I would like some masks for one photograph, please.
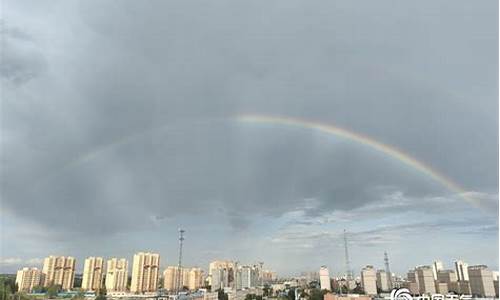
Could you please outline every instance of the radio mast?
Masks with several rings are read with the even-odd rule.
[[[392,274],[390,270],[389,264],[389,260],[387,252],[385,250],[384,255],[385,270],[388,277],[388,283],[389,289],[392,289],[393,287],[392,278]]]
[[[179,228],[179,250],[178,265],[176,285],[176,290],[177,294],[181,291],[182,287],[182,283],[181,281],[183,277],[181,273],[182,273],[182,252],[183,248],[184,234],[185,230]]]
[[[351,271],[349,255],[348,251],[347,236],[345,228],[344,230],[344,234],[343,239],[344,237],[345,262],[346,274],[346,278],[348,282],[352,280],[353,278],[352,269]]]

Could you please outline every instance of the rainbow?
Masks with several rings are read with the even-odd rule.
[[[346,139],[369,147],[399,161],[406,165],[431,178],[445,187],[452,192],[456,193],[468,202],[474,205],[478,204],[476,200],[468,196],[464,188],[424,163],[403,152],[395,147],[384,144],[364,135],[332,125],[294,118],[280,116],[243,114],[236,117],[236,121],[244,123],[263,124],[281,125],[313,130]]]

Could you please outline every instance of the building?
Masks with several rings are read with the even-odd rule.
[[[229,287],[233,287],[235,283],[235,263],[231,261],[212,261],[209,266],[209,276],[208,280],[212,290],[213,291],[217,290],[221,288],[223,289]]]
[[[445,295],[449,293],[449,287],[447,283],[443,283],[437,282],[435,284],[435,288],[437,293],[443,295]]]
[[[196,267],[190,269],[188,275],[188,279],[186,284],[184,284],[190,291],[201,289],[204,285],[204,277],[203,270],[200,269],[202,268],[196,268]]]
[[[58,285],[64,290],[68,290],[73,288],[75,272],[75,266],[76,262],[75,258],[71,257],[59,256],[50,256],[44,259],[43,267],[42,271],[44,279],[44,286],[48,287],[52,285]]]
[[[109,292],[124,292],[127,290],[128,274],[128,261],[124,258],[119,259],[117,258],[112,258],[107,261],[106,276],[105,282],[106,290]]]
[[[89,257],[85,259],[84,266],[82,284],[82,289],[85,291],[98,291],[102,286],[103,273],[104,261],[102,257]]]
[[[468,264],[467,264],[460,260],[458,260],[454,262],[454,263],[458,281],[469,281],[468,268]]]
[[[277,273],[273,271],[267,270],[263,270],[262,273],[262,277],[263,283],[271,283],[277,280]]]
[[[132,274],[131,284],[130,291],[133,293],[147,293],[156,292],[158,287],[158,277],[160,256],[156,253],[140,252],[135,254],[133,259]]]
[[[162,287],[168,291],[172,291],[183,290],[187,283],[188,269],[182,268],[177,267],[179,266],[168,266],[163,273],[163,277],[164,281]]]
[[[203,287],[203,271],[199,268],[181,268],[179,273],[179,268],[176,266],[168,266],[163,273],[163,288],[169,291],[175,291],[178,289],[187,289],[191,291],[197,290]],[[180,283],[178,282],[180,278]]]
[[[437,273],[437,277],[436,286],[437,288],[439,284],[447,284],[446,285],[448,291],[446,292],[453,292],[458,294],[459,292],[459,288],[457,280],[456,272],[452,270],[439,270]],[[443,288],[443,286],[441,285],[437,291],[442,294],[439,290]]]
[[[439,271],[444,269],[442,261],[434,261],[433,266],[432,264],[432,268],[433,276],[434,280],[437,280],[438,276],[437,275]]]
[[[320,286],[321,290],[324,290],[331,291],[331,282],[328,268],[325,266],[321,266],[319,273],[320,282]]]
[[[324,296],[324,300],[372,300],[372,297],[363,295],[350,295],[344,296],[338,295],[331,293],[326,293]]]
[[[247,289],[255,287],[257,287],[259,284],[260,275],[259,277],[260,270],[259,267],[255,265],[251,266],[252,265],[244,265],[238,267],[237,278],[236,277],[237,283],[237,289]]]
[[[496,294],[493,281],[493,275],[491,271],[484,265],[478,265],[474,266],[469,266],[468,269],[469,282],[470,286],[470,290],[472,295],[478,297],[495,297]]]
[[[377,276],[376,271],[373,266],[369,265],[367,266],[361,270],[361,285],[366,295],[377,295],[377,286],[376,282],[377,280]]]
[[[243,265],[238,267],[237,275],[236,279],[237,283],[237,289],[247,289],[258,286],[259,284],[259,268],[256,266],[247,265]]]
[[[33,287],[41,285],[42,281],[42,271],[37,268],[28,268],[26,267],[17,271],[16,279],[15,283],[17,284],[19,292],[32,292]]]
[[[436,288],[433,274],[432,267],[426,266],[418,266],[415,271],[417,279],[419,294],[423,295],[424,294],[431,294],[431,295],[436,293]]]
[[[499,286],[499,281],[500,273],[497,271],[492,271],[494,287],[496,294],[497,299],[499,296],[499,291],[500,293]]]
[[[385,292],[390,290],[390,279],[388,275],[385,270],[378,270],[376,274],[376,283],[377,289],[378,289]]]
[[[458,279],[455,271],[451,270],[439,270],[437,274],[437,281],[442,283],[446,283],[450,284],[450,283],[458,281]]]

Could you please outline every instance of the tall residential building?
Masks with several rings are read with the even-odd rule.
[[[495,297],[495,290],[493,280],[493,275],[491,271],[484,265],[479,265],[475,266],[469,266],[468,271],[470,287],[471,295],[479,297]]]
[[[193,291],[203,287],[203,271],[199,268],[181,268],[179,277],[179,268],[176,266],[168,266],[163,273],[163,288],[169,291],[174,291],[178,288],[186,288],[189,290]],[[180,283],[178,282],[180,278]]]
[[[254,265],[253,266],[249,265],[244,265],[242,266],[238,266],[237,274],[236,278],[237,282],[236,287],[238,289],[247,289],[258,286],[259,282],[259,270],[258,266]]]
[[[212,292],[221,288],[232,287],[235,283],[235,263],[231,261],[212,261],[209,266],[209,283],[211,286]]]
[[[460,260],[458,260],[454,262],[456,272],[458,280],[459,281],[469,281],[468,268],[468,264]]]
[[[42,271],[37,268],[26,268],[26,267],[22,269],[17,271],[16,279],[15,283],[16,283],[18,287],[18,291],[29,292],[33,291],[33,287],[40,285],[42,282]]]
[[[377,287],[376,283],[377,279],[376,271],[373,266],[369,265],[367,266],[361,270],[361,285],[366,295],[377,295]]]
[[[419,294],[419,285],[418,278],[416,270],[410,270],[407,274],[407,278],[409,283],[408,285],[408,289],[409,289],[411,294],[414,295]]]
[[[82,289],[85,291],[98,291],[102,286],[103,273],[104,261],[102,257],[89,257],[85,259],[84,266],[82,284]]]
[[[107,267],[105,283],[106,289],[109,292],[125,292],[127,288],[128,274],[128,261],[124,258],[119,259],[117,258],[112,258],[107,261]]]
[[[132,273],[132,277],[130,291],[133,293],[141,293],[156,292],[158,287],[158,277],[160,256],[156,253],[140,252],[135,254],[133,260]]]
[[[274,282],[277,278],[277,273],[273,271],[267,270],[263,270],[262,273],[262,278],[264,283],[269,283]]]
[[[389,291],[390,289],[389,284],[390,284],[389,280],[390,280],[388,275],[385,270],[378,270],[376,274],[376,280],[377,288],[381,290],[382,291]]]
[[[447,285],[448,292],[454,292],[458,294],[459,292],[459,288],[457,280],[456,272],[452,270],[439,270],[437,274],[437,283],[441,284],[443,283]]]
[[[183,289],[185,285],[186,286],[189,270],[185,268],[180,268],[180,270],[178,266],[169,266],[164,270],[163,275],[164,282],[163,284],[163,288],[169,291],[176,291],[178,288]]]
[[[455,271],[451,270],[440,270],[439,272],[438,270],[437,279],[438,281],[444,283],[449,283],[458,281],[458,279]]]
[[[328,268],[325,266],[321,266],[319,273],[320,282],[320,286],[321,290],[324,290],[331,291],[331,282]]]
[[[187,284],[184,285],[187,286],[189,290],[197,290],[203,287],[203,282],[204,280],[203,275],[203,271],[199,268],[191,268],[189,271]]]
[[[438,279],[438,273],[439,271],[444,269],[444,267],[442,261],[434,261],[433,265],[432,266],[433,277],[435,281],[436,280]]]
[[[51,285],[59,285],[64,290],[68,290],[73,288],[75,271],[75,264],[76,260],[72,257],[56,256],[50,256],[46,258],[45,257],[42,271],[44,278],[44,286],[47,287]]]
[[[416,274],[418,285],[419,292],[421,295],[426,294],[431,294],[431,295],[436,293],[436,288],[433,274],[432,269],[432,267],[426,266],[420,266],[416,268]]]

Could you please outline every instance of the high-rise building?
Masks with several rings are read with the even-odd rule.
[[[54,256],[50,256],[46,258],[45,257],[42,271],[44,278],[44,286],[58,285],[64,290],[68,290],[73,288],[75,271],[75,265],[76,261],[74,257]]]
[[[390,289],[390,280],[388,275],[386,271],[384,270],[378,270],[376,276],[376,278],[377,288],[381,290],[382,291],[389,291]]]
[[[211,286],[212,292],[221,288],[233,287],[235,283],[235,263],[231,261],[212,261],[209,266],[209,283]]]
[[[377,295],[377,287],[376,283],[377,279],[376,271],[373,266],[369,265],[367,266],[361,270],[361,285],[366,295]]]
[[[494,287],[496,294],[497,299],[499,296],[500,291],[499,286],[499,279],[500,275],[499,271],[492,271]]]
[[[168,291],[175,291],[179,288],[183,289],[186,284],[189,270],[185,268],[180,268],[177,266],[169,266],[164,270],[163,275],[163,288],[167,290]],[[180,284],[179,282],[180,279]]]
[[[109,292],[125,292],[127,288],[128,274],[128,261],[124,258],[119,259],[117,258],[112,258],[107,261],[106,276],[105,282],[106,290]]]
[[[433,277],[435,281],[436,280],[438,279],[438,273],[439,271],[444,269],[444,267],[442,261],[434,261],[433,265],[432,266]]]
[[[84,266],[82,284],[82,289],[85,291],[98,291],[102,286],[103,273],[104,261],[102,257],[89,257],[85,259]]]
[[[238,266],[237,275],[236,277],[237,281],[237,289],[248,289],[254,287],[256,287],[259,283],[259,270],[258,266],[254,265],[253,266],[249,265],[244,265],[242,266]]]
[[[163,273],[163,288],[169,291],[176,291],[177,287],[181,287],[181,289],[186,288],[192,291],[201,288],[203,285],[203,271],[199,268],[180,268],[180,275],[178,266],[168,266]],[[180,278],[180,283],[177,282]]]
[[[408,271],[407,276],[408,283],[406,287],[407,287],[412,295],[416,295],[419,294],[419,286],[417,273],[415,269]]]
[[[416,268],[416,274],[419,292],[421,295],[426,294],[431,294],[431,295],[436,293],[436,288],[433,274],[432,269],[432,267],[428,266],[420,266]]]
[[[493,281],[493,275],[491,271],[484,265],[478,265],[474,266],[468,266],[468,272],[470,287],[471,295],[479,297],[495,297],[495,290]]]
[[[468,268],[468,264],[460,260],[458,260],[454,262],[456,273],[459,282],[460,281],[469,281]]]
[[[160,256],[156,253],[140,252],[135,254],[133,260],[132,273],[132,277],[130,291],[133,293],[143,293],[156,292],[158,287],[158,277]]]
[[[452,270],[439,270],[437,274],[437,283],[441,284],[442,283],[446,284],[448,291],[446,292],[453,292],[458,294],[459,292],[459,288],[457,280],[456,272]]]
[[[203,282],[204,280],[203,275],[203,271],[199,268],[191,268],[189,271],[187,284],[184,285],[187,286],[189,290],[197,290],[203,287]]]
[[[262,273],[262,278],[264,283],[269,283],[274,282],[277,278],[277,273],[273,271],[267,270],[263,270]]]
[[[329,271],[327,267],[325,266],[321,266],[320,269],[319,273],[320,281],[320,286],[321,290],[324,290],[331,291],[331,280],[329,275]]]
[[[448,283],[455,282],[458,280],[457,277],[456,272],[452,270],[439,270],[437,274],[437,279],[439,282]]]
[[[33,287],[38,286],[42,283],[42,271],[37,268],[26,268],[26,267],[22,269],[17,271],[16,279],[16,283],[18,287],[18,291],[29,292],[33,291]]]

